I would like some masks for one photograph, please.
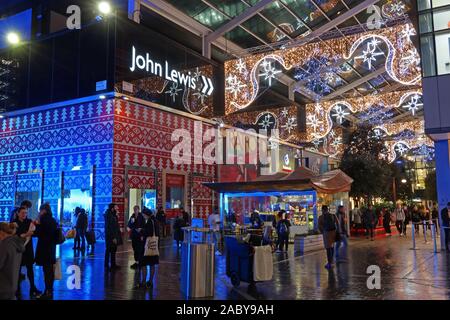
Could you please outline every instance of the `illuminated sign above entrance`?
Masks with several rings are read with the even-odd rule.
[[[211,79],[207,77],[188,71],[187,74],[170,67],[167,59],[163,64],[153,60],[148,52],[143,55],[138,54],[135,47],[132,45],[132,57],[130,71],[133,72],[140,70],[155,75],[164,79],[193,90],[198,90],[203,94],[209,96],[213,93],[214,87]]]

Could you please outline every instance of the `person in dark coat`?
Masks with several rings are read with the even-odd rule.
[[[436,234],[438,235],[439,233],[439,213],[438,208],[436,203],[433,203],[433,206],[431,212],[431,218],[433,223],[435,227]]]
[[[283,248],[285,247],[287,253],[288,249],[289,237],[291,224],[289,220],[286,217],[286,213],[285,209],[280,211],[281,215],[281,219],[278,222],[276,226],[279,242],[279,247],[278,252],[283,252]]]
[[[128,227],[131,233],[130,236],[132,243],[132,247],[134,255],[135,263],[129,267],[132,269],[137,269],[139,266],[139,262],[143,253],[144,243],[142,237],[142,232],[145,224],[145,220],[143,215],[140,210],[140,207],[136,205],[133,209],[134,212],[130,218],[128,223]]]
[[[441,214],[441,223],[443,230],[446,251],[450,251],[449,247],[450,235],[450,228],[449,230],[450,224],[450,202],[448,202],[446,208],[442,209]]]
[[[374,229],[376,224],[377,218],[377,216],[374,210],[372,205],[369,205],[368,209],[363,213],[363,222],[365,226],[367,239],[369,239],[369,235],[370,233],[370,238],[372,242],[374,239]]]
[[[166,215],[163,209],[163,207],[159,207],[157,212],[156,215],[156,219],[158,222],[158,223],[160,230],[159,229],[161,237],[166,237]]]
[[[88,217],[85,210],[86,209],[80,208],[79,214],[78,214],[76,222],[76,226],[75,249],[77,250],[81,250],[84,254],[85,250],[86,234],[88,226]]]
[[[118,217],[118,211],[119,209],[117,204],[111,203],[108,208],[104,215],[105,221],[105,258],[104,265],[106,271],[116,270],[121,268],[116,263],[116,257],[117,247],[123,244],[122,239]]]
[[[389,209],[387,208],[383,208],[382,213],[383,211],[383,226],[385,230],[385,232],[387,236],[391,236],[391,226],[390,228],[391,220],[391,214]]]
[[[326,269],[331,269],[334,264],[334,251],[337,233],[339,229],[339,221],[335,214],[330,213],[328,206],[324,205],[321,207],[322,213],[318,219],[318,228],[320,233],[322,233],[324,246],[326,250],[327,256],[327,263],[325,266]]]
[[[258,211],[256,210],[254,210],[251,215],[250,220],[250,222],[252,226],[252,228],[259,229],[261,229],[263,225],[263,222],[260,216]]]
[[[141,287],[145,283],[147,288],[153,288],[153,281],[156,269],[156,267],[159,263],[159,255],[146,256],[143,254],[140,262],[140,266],[142,274],[142,278]],[[144,254],[145,252],[145,245],[147,245],[147,238],[155,236],[159,238],[159,232],[158,223],[156,219],[151,210],[143,210],[143,213],[146,219],[142,234],[144,243]],[[150,277],[147,282],[147,266],[150,266]]]
[[[30,210],[32,206],[32,205],[31,201],[27,200],[25,200],[21,202],[20,206],[13,209],[10,216],[10,222],[14,222],[16,220],[17,216],[17,215],[19,208],[24,207],[28,209],[26,210]]]
[[[39,219],[35,221],[36,229],[34,235],[38,238],[35,261],[38,266],[42,266],[44,275],[45,289],[44,295],[41,296],[42,299],[53,299],[54,267],[56,261],[56,253],[57,231],[58,226],[56,220],[53,218],[51,209],[49,204],[47,203],[41,205]]]
[[[27,276],[29,280],[30,286],[30,298],[36,298],[43,293],[37,289],[35,285],[34,270],[34,254],[33,241],[30,235],[34,233],[35,227],[31,219],[27,219],[28,209],[25,207],[20,207],[17,214],[17,217],[14,221],[17,225],[16,235],[21,238],[25,241],[25,251],[22,256],[21,267],[26,265],[27,272]],[[19,277],[18,290],[17,295],[20,296],[20,275]],[[19,271],[20,274],[20,268]]]
[[[184,232],[182,228],[186,227],[187,226],[186,221],[183,216],[183,213],[181,212],[175,221],[173,226],[174,234],[174,240],[175,240],[177,244],[177,248],[181,247],[181,244],[184,240]]]
[[[1,222],[0,225],[0,300],[16,300],[16,293],[19,280],[19,271],[23,252],[25,252],[24,239],[15,235],[17,226],[15,223],[11,223]],[[31,232],[30,234],[27,236],[31,236]]]
[[[183,209],[181,210],[182,212],[182,216],[185,222],[186,226],[190,226],[191,224],[191,219],[189,213]]]

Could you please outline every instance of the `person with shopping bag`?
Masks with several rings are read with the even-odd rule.
[[[156,267],[159,263],[159,251],[158,246],[159,232],[158,223],[152,211],[146,208],[144,208],[143,212],[142,212],[146,220],[142,233],[145,245],[143,254],[139,264],[142,278],[139,282],[138,287],[153,288],[153,283]],[[150,266],[150,276],[147,282],[147,266]]]
[[[34,222],[36,229],[34,234],[38,239],[36,250],[36,265],[44,267],[43,268],[45,287],[44,294],[39,298],[44,299],[53,299],[53,286],[55,278],[54,269],[56,262],[56,247],[58,240],[58,226],[56,221],[53,217],[51,208],[48,202],[40,206],[39,219]]]
[[[36,228],[31,219],[27,218],[28,212],[28,207],[20,207],[18,211],[16,219],[14,221],[17,225],[16,235],[21,238],[25,240],[25,251],[22,256],[21,267],[25,266],[27,270],[27,275],[30,285],[30,298],[35,298],[40,296],[43,293],[37,289],[35,285],[34,268],[35,259],[34,254],[33,241],[31,236],[34,232]],[[21,295],[20,282],[20,276],[18,285],[17,296],[20,297]]]
[[[116,263],[116,257],[117,247],[123,244],[120,228],[118,220],[118,213],[119,209],[118,205],[114,203],[110,203],[104,215],[105,221],[105,258],[104,263],[105,271],[109,272],[110,271],[120,269],[120,267]]]

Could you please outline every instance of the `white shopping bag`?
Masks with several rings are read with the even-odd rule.
[[[60,258],[58,258],[54,266],[54,280],[62,280],[62,275],[61,262]]]
[[[147,237],[145,245],[145,249],[144,256],[159,256],[158,243],[158,237],[156,236],[152,236],[154,237]]]
[[[272,250],[271,246],[257,246],[259,247],[254,247],[255,251],[253,269],[253,275],[254,281],[267,281],[272,280],[273,274],[273,263]]]

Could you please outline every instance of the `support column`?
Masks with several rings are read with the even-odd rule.
[[[140,8],[140,0],[128,0],[128,18],[131,20],[135,21],[136,23],[140,23],[140,13],[141,15]]]
[[[446,207],[447,203],[450,202],[450,151],[449,140],[444,140],[440,141],[436,141],[435,144],[436,171],[437,190],[438,196],[439,213],[439,217],[440,225],[442,226],[441,216],[440,213],[442,209]],[[441,248],[445,249],[444,237],[442,227],[441,230]]]

